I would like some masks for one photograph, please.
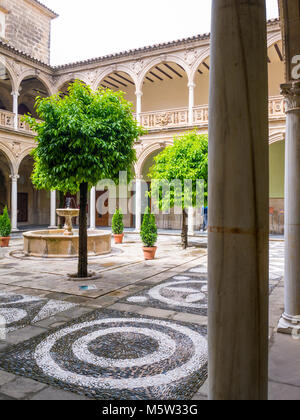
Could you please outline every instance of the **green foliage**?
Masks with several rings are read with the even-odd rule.
[[[123,219],[123,215],[121,211],[118,209],[117,209],[112,219],[112,230],[115,235],[119,235],[123,233],[124,229]]]
[[[108,89],[100,89],[94,93],[88,86],[77,80],[68,88],[68,95],[63,96],[59,94],[46,98],[37,98],[35,108],[41,122],[28,115],[23,118],[37,134],[36,141],[38,147],[32,152],[35,162],[32,177],[33,183],[37,189],[55,190],[75,194],[79,189],[80,184],[87,183],[91,186],[96,184],[103,179],[111,179],[118,183],[119,171],[128,171],[128,175],[131,176],[131,168],[136,159],[134,141],[145,132],[139,127],[132,114],[132,105],[124,99],[122,92],[114,92]]]
[[[145,214],[143,219],[143,223],[142,223],[140,236],[145,247],[153,247],[155,244],[157,240],[158,235],[157,232],[157,228],[154,214],[150,214],[149,209]]]
[[[10,219],[8,213],[7,207],[5,207],[3,213],[3,215],[0,215],[0,237],[9,237],[11,232],[11,224]]]
[[[152,195],[154,191],[158,191],[157,197],[159,197],[158,207],[162,210],[166,210],[170,207],[178,206],[184,208],[196,206],[196,180],[204,180],[204,202],[207,202],[208,161],[208,135],[198,135],[196,131],[191,131],[180,137],[175,137],[174,141],[174,145],[166,147],[163,151],[154,158],[155,163],[150,170],[149,176],[152,181],[151,190],[152,188]],[[170,194],[163,194],[161,186],[164,180],[171,184],[174,180],[178,180],[178,184],[171,186]],[[188,188],[185,184],[185,180],[192,180],[191,188]]]

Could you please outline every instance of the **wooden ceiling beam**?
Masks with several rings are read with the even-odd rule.
[[[169,65],[170,64],[164,63],[165,66],[174,73],[181,78],[182,78],[184,77]]]
[[[133,85],[135,85],[135,83],[129,79],[128,79],[121,75],[115,72],[114,75]]]
[[[126,87],[129,86],[124,83],[120,81],[119,81],[113,77],[111,76],[107,76],[107,77],[115,82],[120,84],[122,86]]]
[[[155,72],[150,71],[149,73],[153,75],[155,77],[161,81],[165,80],[163,79],[159,76],[154,73]]]
[[[155,68],[170,79],[172,80],[174,78],[171,76],[163,70],[161,69],[157,66]]]

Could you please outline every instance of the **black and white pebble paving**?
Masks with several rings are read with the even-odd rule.
[[[123,299],[119,302],[130,304],[139,305],[156,308],[173,310],[177,312],[183,312],[207,316],[208,300],[208,295],[206,267],[202,266],[195,267],[184,273],[172,277],[154,286],[150,286],[139,292]]]
[[[206,327],[109,310],[97,310],[51,331],[11,348],[5,353],[0,354],[0,368],[18,375],[24,376],[65,390],[78,393],[92,398],[104,400],[151,400],[190,399],[207,379],[207,354]]]
[[[77,306],[76,304],[55,300],[51,300],[38,297],[6,292],[0,292],[0,310],[1,326],[9,333],[40,321],[49,317],[53,316]]]

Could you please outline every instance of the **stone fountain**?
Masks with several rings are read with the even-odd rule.
[[[79,209],[70,209],[70,201],[67,200],[67,208],[63,209],[57,209],[57,215],[65,218],[65,224],[64,229],[60,230],[59,229],[27,232],[23,234],[24,240],[24,254],[31,257],[50,258],[74,258],[78,257],[79,241],[79,231],[73,229],[72,222],[72,218],[79,216]],[[88,230],[88,256],[98,256],[110,253],[111,251],[111,233],[97,230]]]

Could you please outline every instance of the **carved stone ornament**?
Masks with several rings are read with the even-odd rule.
[[[199,56],[199,51],[195,49],[192,49],[187,51],[186,50],[184,58],[186,62],[189,66],[192,66],[193,64]]]
[[[298,109],[300,110],[300,81],[295,81],[290,83],[284,84],[281,85],[281,94],[285,97],[286,101],[286,111],[288,112],[293,110]]]
[[[132,63],[131,67],[134,72],[134,73],[138,75],[142,71],[144,64],[145,63],[141,60],[142,61],[137,61],[133,63]]]

